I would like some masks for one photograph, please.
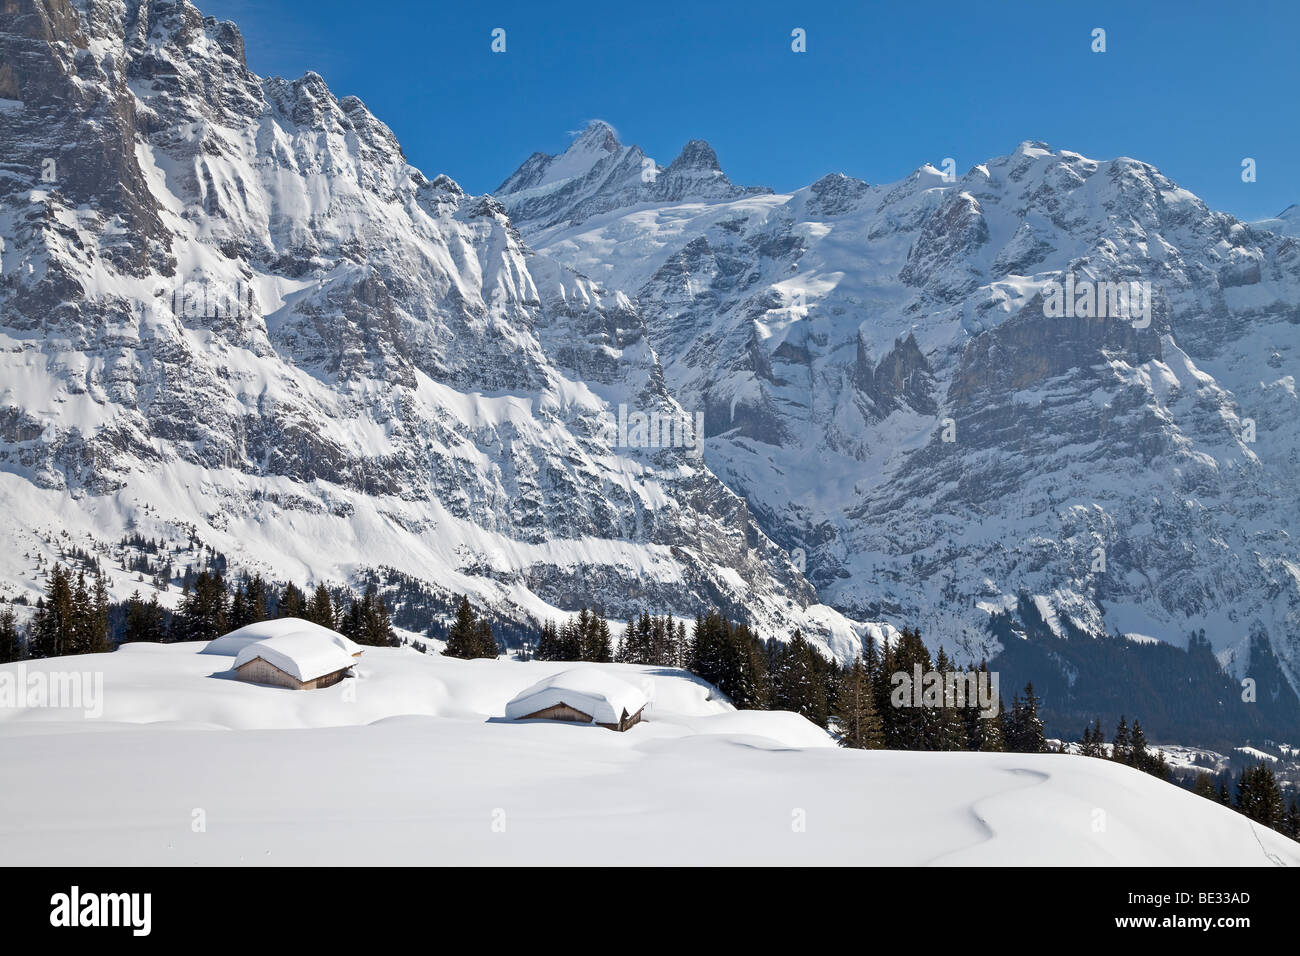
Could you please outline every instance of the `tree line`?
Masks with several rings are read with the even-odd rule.
[[[1242,770],[1235,783],[1235,798],[1229,791],[1226,780],[1221,777],[1216,785],[1214,778],[1206,770],[1197,773],[1191,789],[1200,796],[1236,810],[1256,822],[1273,829],[1294,840],[1300,841],[1300,795],[1293,793],[1288,804],[1273,769],[1263,760]]]
[[[220,571],[206,568],[185,578],[181,599],[174,612],[161,605],[155,592],[147,601],[136,590],[123,605],[110,604],[105,577],[98,571],[90,580],[83,569],[75,577],[57,561],[48,574],[47,584],[26,632],[18,626],[11,606],[0,609],[0,663],[25,659],[111,651],[114,647],[111,624],[115,616],[119,621],[120,643],[206,641],[249,624],[275,618],[298,617],[338,631],[361,645],[394,646],[399,644],[384,597],[372,582],[359,595],[348,588],[329,589],[321,583],[309,595],[292,582],[279,589],[255,574],[230,581]]]

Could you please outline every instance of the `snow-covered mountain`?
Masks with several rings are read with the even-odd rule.
[[[1300,365],[1300,240],[1217,213],[1148,164],[1124,157],[1102,162],[1032,141],[952,178],[926,164],[899,182],[875,186],[835,173],[791,194],[719,188],[722,172],[670,197],[629,179],[642,154],[596,123],[559,157],[534,156],[496,192],[528,243],[637,303],[675,399],[705,417],[706,463],[748,503],[769,536],[804,559],[822,598],[852,616],[919,624],[928,641],[979,656],[999,649],[989,632],[993,615],[1010,614],[1010,634],[1045,631],[1062,637],[1119,633],[1186,646],[1189,633],[1203,628],[1222,661],[1241,677],[1252,674],[1251,652],[1271,647],[1293,687],[1300,687],[1300,413],[1295,384]],[[1136,296],[1123,316],[1056,307],[1089,285]],[[713,158],[713,150],[695,141],[686,151]]]
[[[33,559],[60,544],[115,541],[127,530],[168,537],[192,534],[243,567],[294,581],[346,578],[381,564],[535,618],[595,600],[614,618],[652,607],[689,615],[710,605],[750,613],[765,632],[784,635],[799,626],[843,656],[870,630],[825,607],[783,549],[765,535],[744,501],[707,470],[687,441],[673,447],[638,447],[618,425],[621,409],[683,421],[635,303],[525,246],[498,200],[468,195],[446,175],[429,180],[407,162],[392,132],[355,97],[336,99],[319,75],[265,80],[248,71],[236,26],[204,17],[185,0],[18,0],[0,26],[0,495],[11,546],[0,562],[7,590],[37,588]],[[701,157],[689,157],[661,181],[702,182]],[[539,163],[530,180],[542,186],[567,170]]]

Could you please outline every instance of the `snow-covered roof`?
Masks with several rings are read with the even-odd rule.
[[[582,667],[563,671],[541,680],[518,694],[506,706],[506,718],[519,719],[561,703],[592,716],[594,723],[618,723],[624,710],[631,717],[647,704],[647,696],[641,689],[596,667]]]
[[[237,629],[210,641],[200,653],[230,656],[236,655],[250,644],[295,633],[315,634],[331,641],[350,656],[362,652],[362,647],[336,631],[300,618],[287,617],[257,622]]]
[[[232,666],[236,669],[259,657],[300,681],[309,681],[353,666],[356,662],[350,654],[330,638],[327,629],[321,628],[324,634],[304,630],[284,634],[248,644],[239,651]]]

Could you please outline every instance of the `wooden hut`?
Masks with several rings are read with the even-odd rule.
[[[326,635],[303,631],[286,634],[247,644],[236,655],[233,667],[237,679],[262,684],[300,690],[318,689],[333,685],[344,679],[355,662],[354,656]]]
[[[616,731],[625,731],[640,721],[648,701],[643,690],[599,668],[585,667],[563,671],[542,680],[521,692],[506,705],[506,718],[517,720],[541,719],[593,724]]]

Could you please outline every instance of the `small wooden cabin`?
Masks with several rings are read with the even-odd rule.
[[[514,719],[538,719],[557,720],[584,723],[596,723],[603,728],[619,731],[625,731],[641,720],[644,708],[638,709],[635,714],[629,715],[627,709],[622,709],[618,722],[610,723],[595,721],[593,715],[583,712],[563,702],[530,714],[526,714]]]
[[[506,705],[506,717],[515,720],[553,720],[597,725],[611,730],[626,731],[641,720],[648,701],[643,690],[599,668],[583,667],[557,673],[524,690]]]
[[[304,682],[261,657],[256,657],[235,668],[237,679],[243,681],[300,690],[320,689],[336,684],[347,676],[348,667],[346,667]]]
[[[356,658],[326,633],[302,631],[289,633],[248,644],[240,650],[234,661],[233,669],[238,680],[298,690],[318,689],[332,686],[347,677]]]

